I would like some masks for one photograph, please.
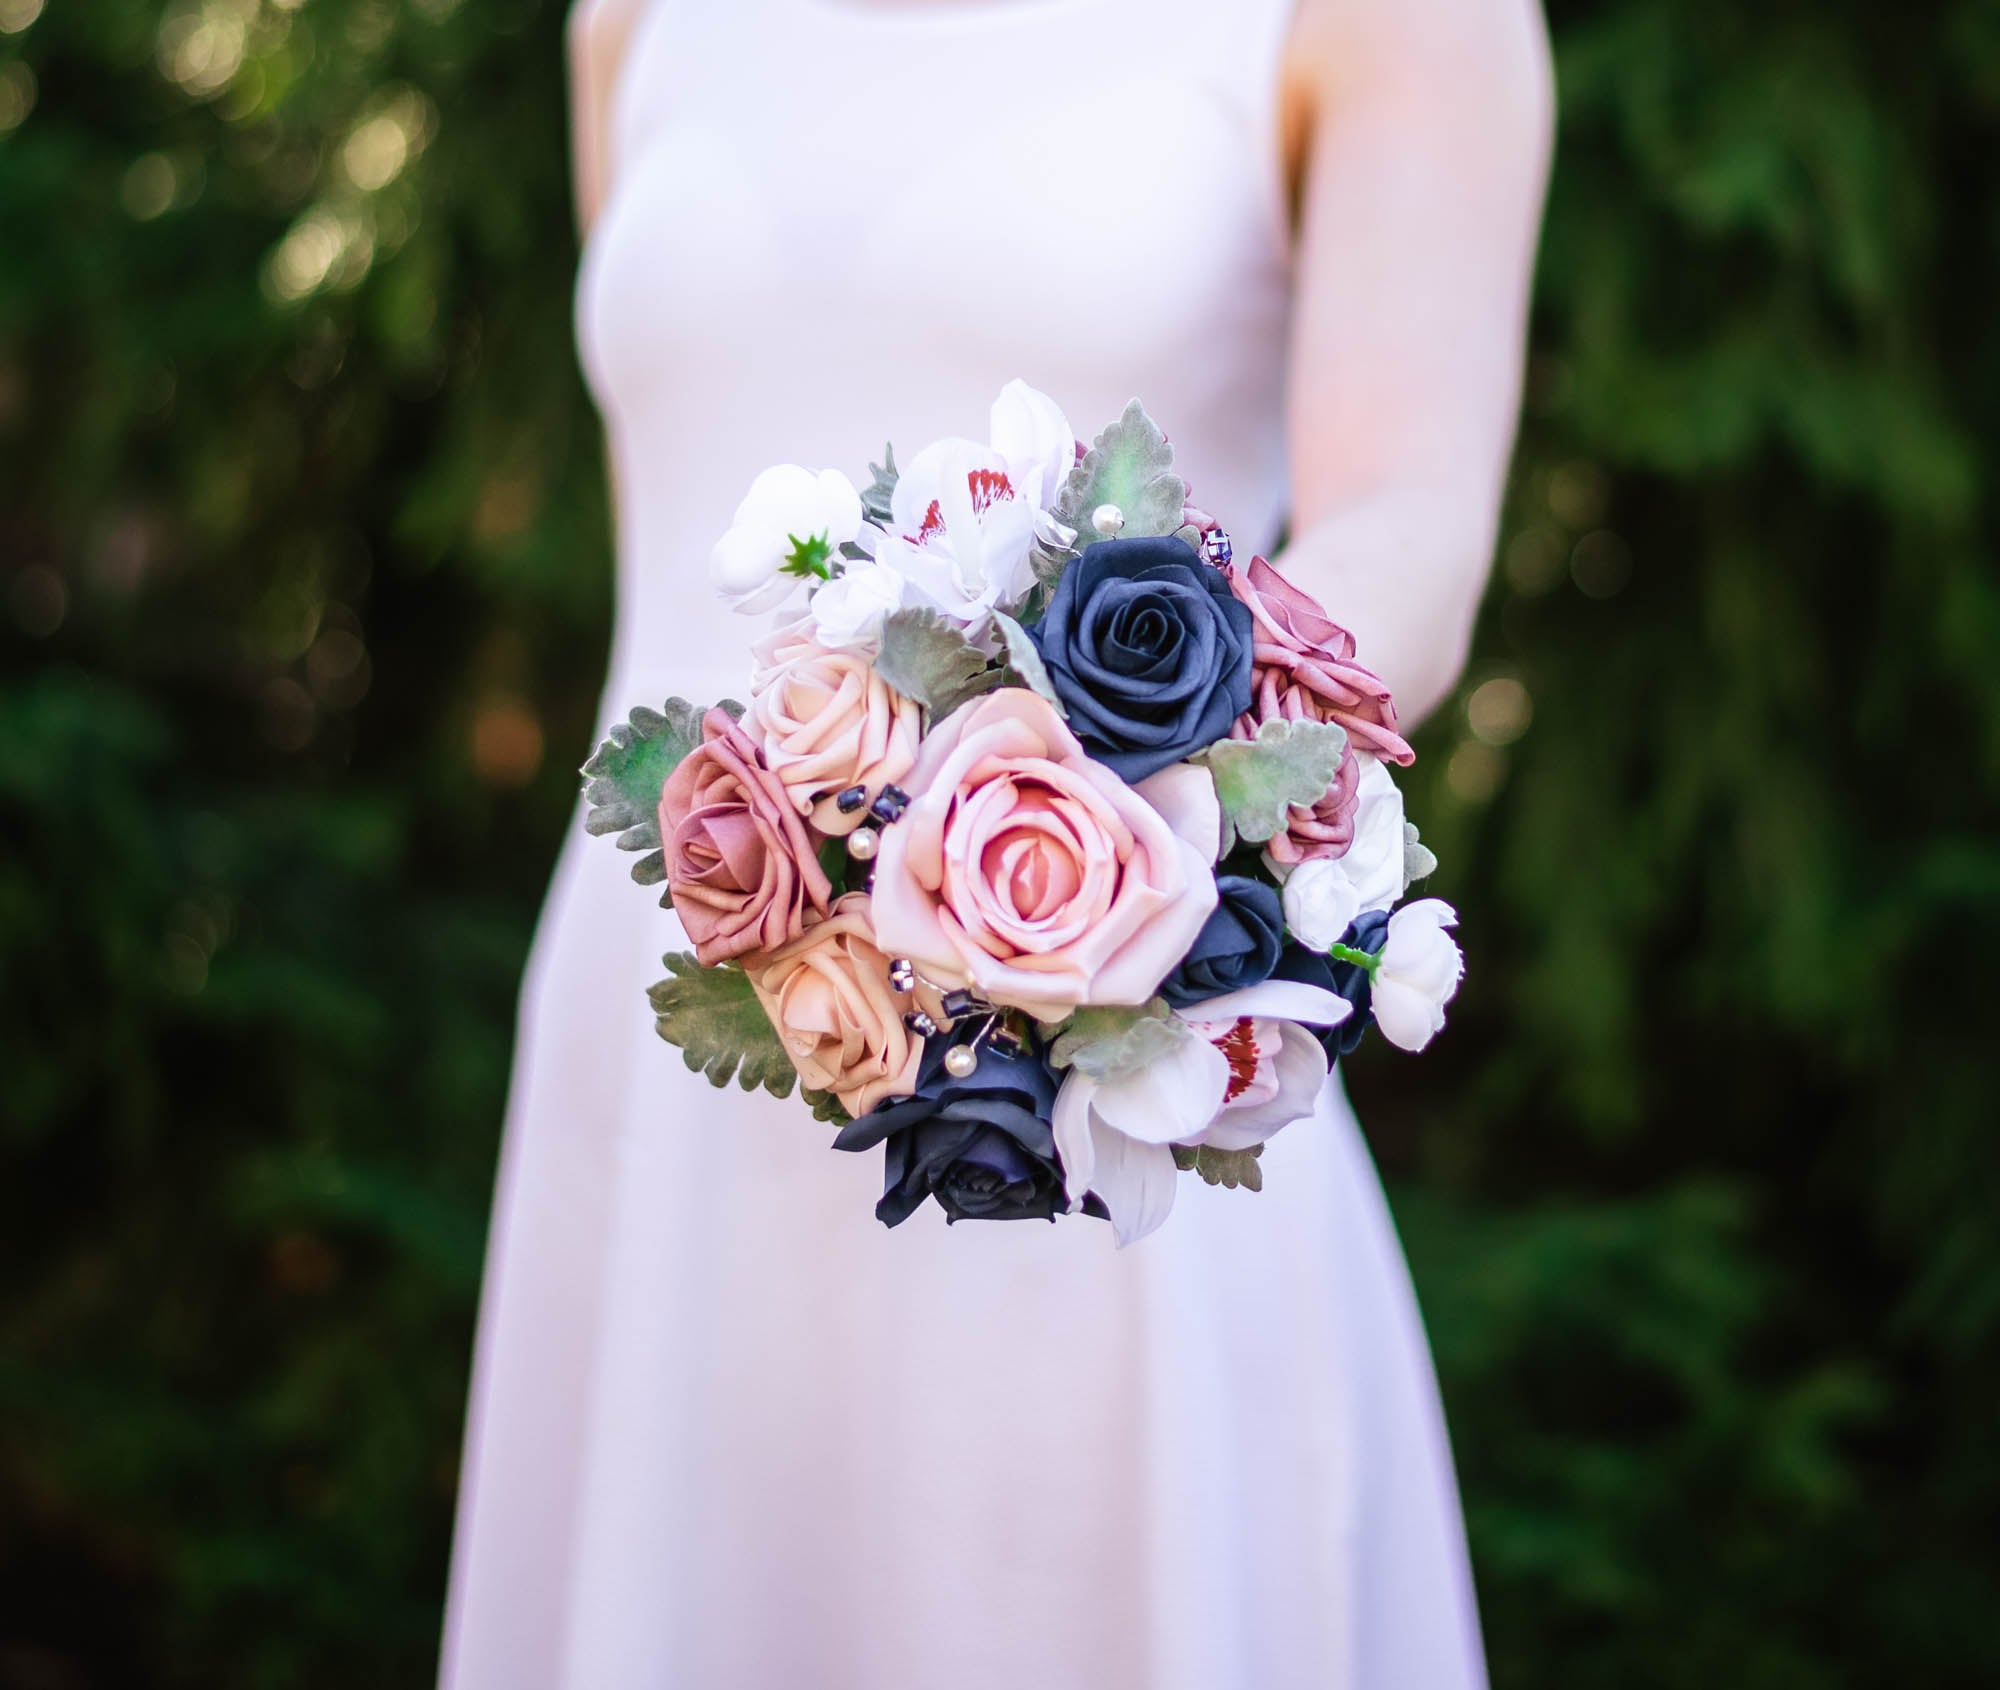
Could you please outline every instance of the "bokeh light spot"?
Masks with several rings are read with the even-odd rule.
[[[510,694],[490,698],[477,709],[472,723],[471,756],[477,774],[488,786],[518,788],[533,780],[543,757],[544,737],[539,718],[524,701]]]
[[[1622,537],[1608,530],[1597,530],[1583,536],[1576,544],[1570,560],[1570,573],[1578,589],[1590,598],[1601,600],[1612,598],[1626,586],[1632,573],[1632,553]]]
[[[36,79],[28,66],[17,61],[0,67],[0,134],[11,132],[25,121],[34,108],[37,92]]]
[[[1446,788],[1455,799],[1466,805],[1484,804],[1495,795],[1504,779],[1507,767],[1507,757],[1504,751],[1476,740],[1467,740],[1460,743],[1452,753],[1446,768]]]
[[[1519,532],[1508,542],[1503,559],[1503,571],[1510,588],[1526,596],[1541,596],[1559,584],[1565,572],[1565,547],[1562,535],[1548,524],[1535,524]]]
[[[1604,471],[1592,462],[1579,459],[1560,465],[1550,476],[1546,496],[1550,513],[1573,531],[1590,527],[1602,519],[1609,497],[1609,483]]]
[[[1475,738],[1489,746],[1504,746],[1518,740],[1526,731],[1532,720],[1533,708],[1529,691],[1519,680],[1509,676],[1496,676],[1484,682],[1474,690],[1467,702],[1468,723]]]
[[[44,0],[0,0],[0,33],[18,34],[30,27],[40,16],[44,8]]]
[[[127,169],[121,183],[120,198],[125,210],[134,218],[143,221],[154,219],[172,208],[178,195],[179,177],[173,161],[165,153],[153,152],[139,156]]]

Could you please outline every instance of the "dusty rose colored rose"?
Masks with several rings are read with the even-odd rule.
[[[865,808],[843,816],[834,801],[838,792],[859,784],[875,793],[883,784],[901,781],[914,761],[921,732],[920,708],[877,677],[865,656],[852,652],[827,650],[810,637],[809,624],[790,627],[759,646],[760,665],[742,727],[762,745],[766,764],[782,782],[796,809],[822,833],[842,836],[866,820]]]
[[[913,1092],[925,1042],[903,1022],[906,1010],[920,1007],[941,1023],[946,1019],[937,992],[920,982],[913,994],[899,997],[888,984],[888,957],[875,944],[868,895],[856,892],[838,898],[826,919],[811,923],[799,937],[748,963],[753,986],[807,1088],[833,1092],[850,1115],[860,1116],[886,1098]]]
[[[1338,722],[1356,745],[1388,761],[1408,765],[1415,753],[1398,734],[1396,713],[1388,686],[1354,659],[1355,643],[1351,635],[1331,620],[1316,601],[1287,580],[1265,559],[1255,556],[1245,570],[1227,570],[1232,591],[1251,611],[1255,622],[1251,706],[1232,728],[1233,737],[1252,738],[1262,722],[1282,718]]]
[[[704,739],[666,779],[658,808],[671,899],[701,963],[711,965],[751,951],[772,949],[799,935],[808,913],[825,914],[832,886],[817,862],[813,839],[778,778],[764,765],[758,746],[718,707],[704,716]]]
[[[1293,806],[1288,809],[1286,826],[1265,845],[1266,854],[1276,863],[1288,867],[1319,857],[1338,858],[1348,852],[1354,837],[1359,795],[1359,764],[1351,744],[1332,785],[1318,803],[1310,807]]]
[[[1090,758],[1046,701],[1024,689],[1002,688],[961,708],[927,735],[907,784],[914,800],[902,820],[884,829],[873,888],[877,943],[941,984],[969,986],[986,997],[1052,1019],[1083,1003],[1138,1004],[1150,997],[1199,932],[1218,897],[1210,868],[1219,838],[1219,813],[1208,774],[1188,764],[1171,765],[1134,789]]]

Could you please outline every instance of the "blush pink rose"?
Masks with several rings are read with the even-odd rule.
[[[826,914],[832,886],[816,859],[814,840],[779,779],[764,764],[758,747],[722,709],[712,708],[704,715],[704,742],[688,754],[665,782],[658,808],[671,900],[701,963],[709,966],[751,951],[770,950],[800,935],[808,913]]]
[[[754,988],[806,1088],[832,1092],[850,1115],[860,1116],[888,1097],[914,1092],[924,1040],[907,1028],[905,1011],[920,1007],[941,1024],[947,1020],[937,992],[920,981],[912,995],[900,996],[890,987],[888,958],[875,944],[868,894],[855,892],[836,899],[827,918],[810,924],[799,937],[748,963]]]
[[[795,807],[821,834],[842,836],[866,820],[865,807],[843,815],[834,800],[841,791],[859,784],[874,795],[882,785],[900,781],[915,760],[921,725],[920,707],[881,681],[863,655],[821,647],[803,626],[781,631],[759,647],[760,664],[742,726],[762,747],[766,764],[783,784]]]
[[[1004,687],[968,704],[931,729],[907,784],[914,798],[904,818],[884,829],[873,882],[877,943],[941,985],[967,986],[989,999],[1053,1020],[1082,1004],[1143,1004],[1187,950],[1217,901],[1211,866],[1219,839],[1219,813],[1209,775],[1190,765],[1172,765],[1135,789],[1090,758],[1047,701],[1024,689]]]
[[[1252,705],[1231,730],[1236,738],[1252,738],[1262,722],[1282,718],[1336,722],[1346,729],[1355,745],[1388,761],[1408,765],[1415,753],[1397,732],[1396,712],[1389,689],[1376,675],[1354,661],[1355,643],[1351,635],[1332,620],[1315,600],[1290,582],[1262,557],[1254,557],[1246,570],[1227,569],[1231,589],[1254,615]]]
[[[1285,826],[1266,843],[1265,850],[1274,863],[1290,867],[1315,858],[1337,858],[1346,854],[1353,842],[1359,801],[1360,766],[1351,744],[1332,785],[1318,802],[1310,807],[1290,806]]]

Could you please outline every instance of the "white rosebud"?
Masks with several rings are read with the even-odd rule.
[[[1458,920],[1453,908],[1440,899],[1422,899],[1398,909],[1391,915],[1372,987],[1372,1006],[1377,1024],[1389,1042],[1411,1052],[1422,1050],[1445,1024],[1444,1007],[1456,992],[1463,973],[1463,956],[1458,944],[1444,931]]]
[[[1403,799],[1385,762],[1361,752],[1353,842],[1340,859],[1358,896],[1358,913],[1391,909],[1407,890]]]
[[[784,571],[800,545],[817,545],[826,556],[857,537],[864,519],[859,494],[845,475],[834,469],[815,473],[795,465],[778,465],[761,472],[737,508],[730,530],[715,544],[710,556],[710,573],[717,590],[736,610],[752,614],[777,608],[799,588],[800,578]]]
[[[1307,948],[1324,953],[1339,940],[1361,910],[1360,894],[1344,867],[1344,859],[1312,858],[1296,866],[1282,888],[1282,903],[1286,925],[1292,937]]]
[[[883,620],[902,605],[906,584],[901,574],[890,565],[879,563],[852,568],[814,591],[810,605],[818,644],[829,650],[872,648],[879,639]]]

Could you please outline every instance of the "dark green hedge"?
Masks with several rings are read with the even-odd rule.
[[[0,0],[0,1079],[0,1685],[421,1685],[432,1667],[473,1306],[519,964],[588,730],[605,644],[607,538],[596,430],[573,369],[558,9],[532,0],[204,0]],[[1424,733],[1416,794],[1475,968],[1447,1039],[1421,1064],[1377,1052],[1353,1076],[1426,1300],[1456,1433],[1498,1685],[1807,1687],[1995,1682],[2000,1167],[1988,949],[2000,939],[2000,595],[1991,561],[2000,394],[2000,12],[1971,0],[1924,9],[1612,0],[1556,8],[1565,125],[1542,271],[1524,445],[1477,657],[1458,705]]]

